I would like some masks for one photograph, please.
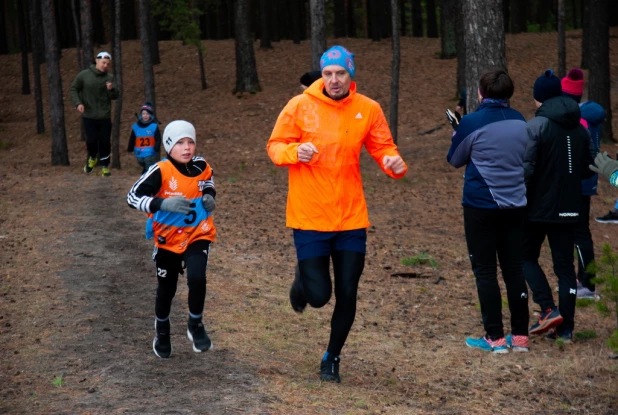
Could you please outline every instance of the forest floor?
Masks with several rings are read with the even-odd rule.
[[[299,90],[299,76],[310,67],[310,43],[277,42],[272,51],[255,50],[262,93],[238,98],[232,94],[235,83],[234,41],[205,42],[208,89],[200,90],[196,49],[176,42],[160,42],[161,64],[155,67],[158,115],[163,124],[183,118],[196,124],[198,155],[204,155],[216,171],[218,240],[211,252],[205,322],[216,347],[209,353],[195,354],[184,334],[187,288],[181,283],[171,313],[174,354],[170,360],[158,359],[152,351],[155,274],[151,258],[152,242],[143,238],[145,215],[127,207],[126,194],[141,172],[132,155],[125,151],[134,114],[144,101],[139,41],[123,42],[124,93],[120,168],[104,179],[97,168],[89,177],[84,174],[85,149],[79,133],[78,113],[73,110],[67,93],[77,70],[74,50],[63,50],[62,68],[70,167],[50,167],[49,113],[46,106],[46,134],[35,134],[34,97],[21,95],[20,56],[0,56],[0,242],[0,414],[499,414],[618,414],[618,360],[610,360],[606,341],[615,326],[615,316],[604,318],[591,307],[577,308],[576,331],[593,330],[598,337],[561,347],[542,338],[532,338],[530,354],[493,355],[464,347],[465,337],[483,335],[475,284],[467,257],[460,203],[463,171],[454,169],[445,162],[451,134],[443,113],[447,107],[454,108],[456,60],[439,61],[439,39],[402,39],[399,123],[399,147],[410,168],[405,179],[395,181],[385,176],[365,152],[362,157],[363,178],[372,224],[369,231],[367,261],[360,286],[357,317],[341,357],[342,384],[321,384],[318,374],[320,357],[326,348],[332,304],[297,315],[289,306],[288,290],[293,277],[295,255],[290,230],[285,229],[286,169],[273,167],[264,148],[279,111]],[[557,67],[556,36],[552,34],[507,35],[507,60],[517,88],[511,104],[528,118],[533,117],[532,83],[547,67]],[[387,114],[390,94],[390,42],[341,38],[340,42],[356,54],[358,90],[381,103]],[[618,249],[618,227],[591,221],[597,256],[604,242]],[[592,205],[592,217],[601,216],[612,206],[618,192],[603,181]],[[611,38],[612,112],[618,115],[618,39]],[[581,31],[567,33],[568,68],[580,63]],[[435,260],[437,266],[402,266],[402,259],[425,253]],[[541,265],[556,286],[548,249],[544,246]],[[604,149],[614,155],[616,146],[604,145]],[[397,277],[402,272],[417,278]]]

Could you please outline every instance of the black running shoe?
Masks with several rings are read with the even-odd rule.
[[[209,337],[206,332],[203,324],[201,319],[197,319],[189,318],[187,330],[187,334],[188,338],[192,341],[193,350],[198,353],[203,351],[207,351],[213,348],[213,345]]]
[[[289,295],[292,308],[298,313],[302,313],[306,307],[307,303],[304,295],[302,286],[302,282],[300,278],[300,272],[298,264],[295,269],[295,278],[291,286]]]
[[[340,383],[341,379],[339,375],[339,369],[340,357],[332,357],[328,356],[326,359],[321,361],[321,366],[320,370],[321,374],[321,380],[323,381]]]
[[[601,217],[597,217],[595,220],[598,222],[603,223],[618,223],[618,213],[614,213],[613,211],[609,211],[608,214],[605,215]]]
[[[155,319],[155,326],[156,334],[153,341],[153,350],[156,355],[161,358],[167,358],[171,357],[172,349],[170,333],[170,324],[169,320],[162,322]]]

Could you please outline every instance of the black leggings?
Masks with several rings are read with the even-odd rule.
[[[111,145],[110,140],[112,129],[112,124],[110,119],[100,120],[96,120],[87,118],[83,118],[84,129],[86,136],[86,141],[88,156],[94,159],[98,157],[100,166],[108,167],[110,163],[110,157]]]
[[[201,315],[204,307],[206,292],[206,272],[210,242],[205,240],[199,240],[192,243],[182,255],[158,248],[155,258],[157,273],[158,285],[156,293],[155,314],[160,319],[166,319],[170,314],[171,304],[176,292],[178,277],[183,271],[183,260],[186,269],[187,281],[189,291],[188,296],[189,312],[194,315]]]
[[[339,356],[354,321],[356,312],[357,294],[359,281],[364,268],[365,254],[351,251],[333,251],[332,256],[334,275],[335,295],[336,299],[335,306],[331,321],[331,330],[329,344],[327,350],[330,355]],[[332,292],[332,284],[329,271],[330,259],[327,255],[305,259],[299,262],[300,275],[306,300],[311,307],[320,308],[329,302]]]

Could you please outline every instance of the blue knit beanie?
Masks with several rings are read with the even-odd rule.
[[[535,80],[533,91],[533,96],[536,101],[542,103],[551,98],[563,95],[562,94],[561,80],[555,75],[551,69],[547,69],[540,77]]]
[[[331,65],[338,65],[344,68],[349,73],[351,78],[354,78],[355,73],[354,54],[350,52],[345,48],[341,46],[336,45],[327,50],[321,57],[320,62],[320,70],[323,70],[324,67]]]

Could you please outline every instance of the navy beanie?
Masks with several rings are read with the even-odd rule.
[[[562,94],[561,80],[555,75],[551,69],[547,69],[540,77],[536,79],[533,89],[533,96],[536,101],[542,103],[551,98],[563,95]]]

